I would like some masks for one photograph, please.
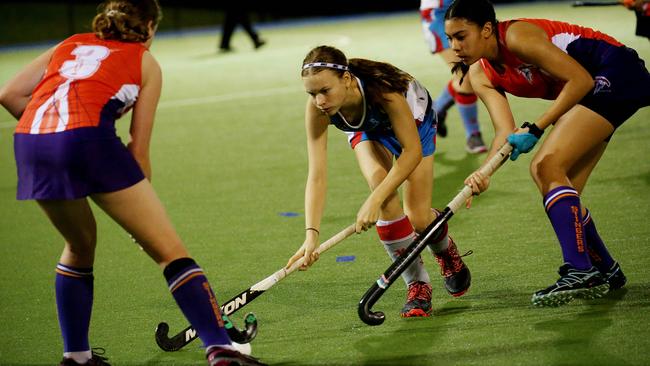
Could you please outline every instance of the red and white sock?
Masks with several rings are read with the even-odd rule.
[[[407,216],[403,216],[400,218],[390,221],[378,220],[376,227],[380,239],[390,257],[394,262],[400,256],[415,239],[416,235],[410,222]],[[403,272],[402,277],[407,285],[413,282],[418,281],[429,283],[430,281],[429,276],[425,268],[420,256]]]

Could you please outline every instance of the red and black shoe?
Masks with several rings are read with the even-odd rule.
[[[452,296],[457,297],[464,295],[471,285],[471,274],[458,252],[456,245],[449,235],[449,241],[448,248],[444,251],[440,253],[435,253],[435,257],[441,269],[441,273],[444,278],[444,285],[446,289]]]
[[[256,358],[243,354],[233,349],[217,347],[212,347],[206,355],[209,366],[268,366],[261,362]]]
[[[410,317],[426,317],[430,316],[432,308],[431,302],[432,290],[431,284],[419,281],[417,281],[410,284],[408,287],[407,301],[401,311],[401,317],[407,318]]]

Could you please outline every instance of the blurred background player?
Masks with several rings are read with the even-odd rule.
[[[431,209],[433,178],[433,153],[435,149],[435,121],[432,101],[426,89],[410,75],[389,64],[363,59],[348,59],[340,50],[329,46],[320,46],[311,50],[303,61],[301,74],[308,97],[305,115],[309,166],[305,194],[305,241],[288,263],[287,267],[303,256],[305,260],[304,270],[318,259],[314,251],[319,244],[319,229],[324,208],[327,184],[327,133],[330,123],[346,133],[371,192],[357,213],[356,232],[366,231],[375,224],[381,241],[392,260],[396,259],[414,239],[417,232],[424,230],[437,217],[437,212]],[[429,246],[439,263],[447,291],[454,296],[462,296],[470,286],[470,271],[460,257],[456,246],[444,226],[444,230],[430,240]],[[408,287],[407,301],[401,312],[401,317],[414,317],[429,316],[431,312],[431,288],[429,276],[420,257],[401,275]],[[397,190],[403,184],[404,208],[402,208]]]
[[[215,296],[202,270],[191,257],[172,225],[150,182],[151,176],[149,148],[155,112],[161,91],[162,76],[160,66],[149,51],[162,13],[156,0],[108,0],[100,5],[92,25],[93,33],[75,34],[37,57],[0,90],[0,103],[19,121],[13,138],[18,177],[17,200],[35,200],[65,240],[63,252],[56,267],[55,294],[64,351],[60,366],[93,365],[109,365],[106,358],[92,352],[88,336],[93,299],[95,249],[97,244],[95,219],[88,201],[88,197],[129,233],[162,269],[173,297],[204,343],[209,365],[259,365],[258,360],[235,351],[226,332]],[[129,141],[126,147],[116,134],[115,121],[133,107]]]
[[[257,49],[266,44],[265,40],[261,39],[258,33],[253,26],[250,16],[250,12],[251,0],[245,1],[233,0],[235,1],[228,0],[223,2],[224,10],[224,16],[220,44],[220,52],[228,52],[232,51],[231,44],[230,46],[232,36],[238,24],[241,25],[244,30],[248,35],[253,43],[254,48]]]
[[[623,4],[629,9],[634,11],[637,20],[636,24],[635,33],[637,36],[644,37],[650,40],[650,0],[622,0]]]
[[[561,247],[564,263],[559,270],[560,278],[552,285],[533,294],[532,303],[539,306],[559,306],[577,297],[595,298],[625,285],[626,279],[619,264],[613,259],[597,231],[592,215],[582,203],[581,196],[590,175],[600,159],[616,129],[639,109],[650,104],[650,75],[635,50],[625,46],[610,36],[593,29],[557,21],[542,19],[517,19],[497,22],[493,6],[488,0],[456,0],[446,14],[446,32],[451,40],[451,47],[461,60],[457,67],[469,74],[473,89],[486,105],[495,129],[495,136],[489,156],[507,141],[513,145],[512,160],[531,150],[547,128],[554,125],[530,164],[531,174],[543,198],[542,203]],[[522,128],[517,128],[505,92],[521,97],[553,100],[547,110],[532,123],[526,122]],[[476,194],[488,189],[489,179],[476,172],[466,179]]]
[[[448,133],[446,119],[449,108],[456,104],[465,130],[466,150],[470,153],[482,153],[488,151],[481,135],[476,102],[477,98],[471,88],[470,83],[459,84],[459,77],[454,73],[451,79],[442,89],[439,95],[434,102],[434,108],[437,113],[438,121],[437,134],[441,137],[446,137]],[[452,0],[420,0],[420,13],[424,37],[432,54],[439,54],[450,67],[458,60],[449,46],[447,38],[444,32],[444,16]]]

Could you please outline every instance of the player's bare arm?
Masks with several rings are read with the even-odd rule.
[[[496,89],[488,79],[479,63],[477,62],[470,66],[468,73],[469,79],[476,95],[482,100],[487,109],[494,128],[495,134],[484,163],[490,160],[490,158],[496,154],[499,149],[506,141],[507,136],[515,129],[515,121],[505,94],[501,91]],[[478,195],[488,189],[490,181],[489,176],[484,176],[478,169],[465,179],[465,184],[470,186],[474,195]],[[466,207],[471,207],[471,196],[466,203]]]
[[[542,130],[552,124],[576,104],[592,89],[594,84],[593,79],[586,69],[580,65],[577,61],[553,44],[548,38],[545,31],[539,27],[524,21],[514,23],[509,29],[506,38],[510,50],[523,61],[537,66],[557,79],[565,82],[564,87],[556,99],[546,111],[534,123]]]
[[[308,162],[309,163],[307,180],[305,188],[305,240],[303,244],[289,260],[286,267],[303,257],[306,259],[300,269],[305,270],[319,258],[314,252],[319,243],[320,225],[325,204],[327,184],[327,130],[330,119],[315,106],[310,97],[307,102],[305,114],[305,127],[307,138]]]
[[[137,161],[146,177],[151,181],[152,173],[149,152],[150,143],[156,109],[160,96],[162,85],[162,74],[160,66],[153,56],[148,51],[143,54],[142,63],[142,87],[137,101],[134,106],[130,129],[131,140],[127,145],[131,153]]]
[[[507,136],[517,127],[506,96],[504,92],[496,89],[488,79],[479,63],[474,63],[470,68],[468,73],[469,79],[475,92],[485,105],[487,109],[494,128],[495,134],[486,160],[493,156],[506,141]]]

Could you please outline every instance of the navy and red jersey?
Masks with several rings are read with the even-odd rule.
[[[558,21],[542,19],[529,19],[523,18],[499,22],[498,27],[498,39],[500,56],[503,61],[502,70],[498,70],[486,59],[480,59],[480,64],[486,75],[495,88],[517,96],[532,98],[555,99],[563,87],[565,82],[556,79],[546,72],[533,65],[521,60],[509,50],[506,40],[506,35],[509,27],[516,22],[522,21],[537,25],[545,31],[549,40],[556,46],[578,61],[593,76],[603,63],[607,61],[603,56],[608,49],[614,47],[622,47],[623,45],[611,36],[590,28]]]
[[[339,111],[336,115],[330,117],[330,123],[339,129],[346,132],[361,132],[392,133],[392,124],[387,114],[380,107],[369,102],[366,97],[365,83],[360,79],[355,77],[362,95],[363,105],[364,111],[360,122],[354,124],[347,121]],[[409,82],[408,90],[404,95],[413,115],[414,119],[418,125],[429,118],[433,113],[431,106],[431,99],[426,89],[415,79]]]

